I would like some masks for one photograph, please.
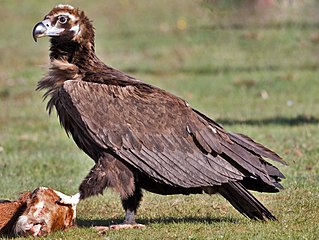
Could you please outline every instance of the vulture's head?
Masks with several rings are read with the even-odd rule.
[[[89,19],[85,16],[83,11],[81,11],[77,8],[67,5],[60,4],[53,8],[44,18],[44,20],[36,24],[33,29],[33,37],[36,42],[39,37],[51,37],[51,41],[66,42],[90,43],[94,46],[94,30],[92,25]]]

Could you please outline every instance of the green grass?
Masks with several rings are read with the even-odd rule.
[[[319,5],[310,0],[296,7],[279,8],[260,13],[230,8],[226,5],[215,6],[208,1],[125,1],[101,1],[97,3],[82,1],[65,1],[83,8],[96,26],[96,49],[100,57],[109,64],[184,98],[193,106],[224,125],[228,130],[244,133],[275,150],[288,162],[289,166],[279,166],[287,178],[283,183],[285,190],[277,194],[254,194],[279,218],[278,222],[262,223],[248,220],[235,211],[222,197],[205,195],[189,196],[163,196],[145,193],[137,219],[148,226],[143,230],[114,231],[99,236],[90,226],[98,224],[107,225],[122,222],[123,213],[118,196],[109,190],[101,197],[95,197],[82,202],[78,205],[78,220],[80,228],[54,233],[47,238],[54,239],[274,239],[315,239],[319,237],[318,221],[319,203],[319,112],[318,103],[319,69],[318,54],[319,48],[318,11]],[[45,104],[41,99],[42,94],[34,91],[37,81],[45,74],[48,62],[48,39],[40,39],[38,43],[34,43],[31,36],[32,27],[57,3],[53,1],[16,1],[2,0],[1,4],[0,39],[0,199],[14,199],[20,191],[31,190],[39,186],[48,186],[70,194],[76,192],[78,186],[94,163],[75,146],[60,127],[54,112],[50,118],[45,111]],[[185,24],[183,29],[179,26],[181,22]]]

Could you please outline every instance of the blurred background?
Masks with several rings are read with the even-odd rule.
[[[151,1],[146,0],[132,1],[127,0],[107,1],[65,0],[64,2],[81,8],[92,21],[96,30],[96,53],[104,62],[147,82],[165,89],[185,99],[194,107],[220,123],[228,130],[244,133],[275,150],[289,163],[289,167],[280,167],[287,176],[283,185],[287,188],[281,194],[263,198],[279,216],[288,221],[288,228],[294,228],[296,219],[304,221],[305,226],[289,236],[298,237],[314,232],[315,212],[319,211],[318,201],[319,171],[319,126],[319,2],[315,0],[207,0],[185,1],[173,0]],[[14,198],[19,192],[32,189],[41,185],[50,186],[70,194],[76,191],[79,184],[94,163],[80,151],[59,126],[54,112],[50,118],[45,111],[46,102],[42,102],[42,93],[35,92],[36,84],[46,72],[49,62],[48,54],[49,44],[47,37],[34,43],[31,33],[34,25],[42,19],[59,2],[30,0],[26,1],[10,0],[1,0],[0,13],[1,18],[0,25],[0,198]],[[161,209],[160,203],[149,194],[145,196]],[[122,214],[120,209],[115,214]]]
[[[213,113],[216,118],[228,117],[230,108],[236,106],[244,112],[236,117],[254,117],[249,115],[266,114],[264,106],[268,109],[272,108],[267,115],[273,116],[275,111],[278,115],[290,116],[311,113],[313,107],[302,103],[300,90],[306,90],[309,81],[296,85],[300,77],[305,81],[305,76],[299,74],[307,72],[307,78],[318,70],[319,28],[318,2],[313,0],[231,0],[165,1],[159,2],[118,0],[120,1],[105,1],[95,4],[84,1],[65,1],[83,9],[93,21],[96,29],[96,49],[99,56],[106,62],[115,67],[163,87],[166,86],[196,104],[199,100],[205,111]],[[32,27],[57,3],[53,1],[40,2],[31,0],[27,2],[2,0],[0,12],[2,17],[0,46],[1,94],[4,98],[11,94],[10,86],[20,87],[24,84],[34,84],[45,71],[48,60],[48,39],[41,39],[37,44],[32,41],[31,34]],[[243,97],[237,98],[235,102],[231,100],[234,93],[229,88],[233,86],[240,90],[244,89],[260,96],[261,105],[257,106]],[[305,98],[314,96],[314,88],[309,88]],[[203,84],[198,83],[199,76],[204,76]],[[216,101],[228,94],[228,100]],[[191,82],[183,83],[185,74]],[[183,88],[174,87],[182,83]],[[215,108],[223,108],[222,113]],[[27,89],[27,93],[35,95]],[[281,114],[288,109],[287,113]]]

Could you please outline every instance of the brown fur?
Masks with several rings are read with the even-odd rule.
[[[18,200],[14,201],[6,201],[0,202],[0,234],[8,234],[12,232],[15,223],[18,217],[22,214],[26,207],[26,202],[31,193],[30,192],[26,192],[21,194]]]
[[[76,212],[75,211],[75,207],[58,204],[57,201],[61,198],[53,189],[40,187],[31,192],[22,193],[17,201],[7,201],[0,204],[0,234],[14,234],[22,236],[32,235],[35,236],[43,236],[53,231],[66,229],[74,225]]]

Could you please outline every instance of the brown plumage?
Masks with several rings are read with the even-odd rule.
[[[46,15],[44,20],[36,25],[33,31],[34,39],[44,36],[51,36],[50,60],[51,64],[49,72],[38,84],[38,90],[46,89],[44,96],[49,98],[47,107],[50,113],[52,108],[56,109],[62,126],[71,135],[78,146],[95,161],[95,165],[80,186],[80,199],[102,193],[107,186],[119,191],[126,214],[126,222],[134,224],[134,217],[142,196],[142,189],[161,194],[220,193],[241,213],[253,219],[276,219],[247,189],[263,192],[276,192],[281,188],[280,181],[284,176],[276,167],[265,161],[263,157],[284,163],[277,154],[243,135],[227,132],[223,127],[190,106],[183,100],[163,90],[148,84],[106,65],[96,56],[94,48],[94,32],[92,24],[82,11],[67,5],[59,5]]]

